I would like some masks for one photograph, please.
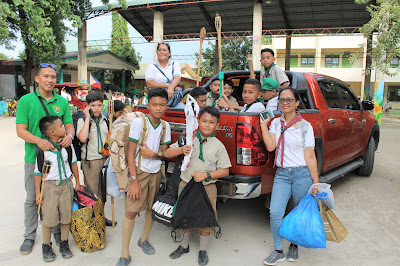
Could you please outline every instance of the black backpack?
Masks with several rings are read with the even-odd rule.
[[[75,133],[75,137],[72,142],[72,144],[76,153],[77,161],[81,161],[82,160],[81,155],[81,150],[83,145],[89,141],[89,136],[85,143],[80,142],[76,133],[77,133],[77,124],[79,119],[82,118],[84,121],[85,119],[85,115],[83,111],[81,110],[73,113],[72,114],[73,124]],[[92,125],[92,122],[90,122],[89,125],[89,130],[88,134],[90,133],[90,129]],[[107,127],[109,127],[109,121],[106,117]],[[87,148],[86,150],[86,154],[85,159],[87,158]]]
[[[178,196],[178,191],[180,180],[180,165],[183,155],[179,155],[175,163],[174,169],[172,174],[167,180],[161,187],[159,192],[156,196],[152,208],[152,217],[154,221],[164,224],[168,226],[173,226],[173,210],[177,200]],[[185,138],[181,133],[178,138],[179,147],[185,146],[186,142]]]
[[[37,146],[36,145],[36,150],[37,166],[40,173],[42,173],[42,170],[44,162],[44,154],[43,150],[42,150]],[[71,169],[72,157],[72,149],[70,146],[66,148],[68,155],[68,160],[69,166]],[[72,169],[71,170],[72,172]]]

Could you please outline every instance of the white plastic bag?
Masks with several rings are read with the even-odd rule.
[[[196,101],[192,96],[188,95],[186,101],[186,103],[184,108],[186,119],[186,145],[192,146],[193,140],[193,133],[198,127],[197,115],[199,114],[199,106]],[[181,170],[182,172],[186,171],[190,162],[190,161],[192,150],[191,150],[190,154],[189,154],[185,156],[181,166]]]
[[[124,193],[119,191],[119,187],[117,181],[116,173],[114,173],[113,168],[113,166],[111,162],[111,158],[108,158],[106,162],[106,164],[108,164],[106,176],[106,191],[107,195],[111,196],[115,198],[119,198],[124,196]]]
[[[318,183],[311,185],[311,187],[309,189],[307,194],[310,194],[314,186],[318,186],[319,190],[319,192],[324,193],[322,192],[327,192],[327,197],[329,197],[325,201],[328,207],[332,210],[334,209],[334,197],[333,193],[331,189],[331,185],[326,183]]]

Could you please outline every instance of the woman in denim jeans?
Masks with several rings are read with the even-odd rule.
[[[265,120],[260,119],[260,121],[264,142],[268,151],[271,152],[276,149],[275,156],[275,165],[278,167],[275,176],[271,198],[270,211],[270,219],[271,229],[274,241],[274,250],[269,257],[264,260],[264,264],[269,265],[274,265],[278,262],[286,260],[293,261],[298,261],[298,249],[296,245],[291,244],[286,258],[283,249],[283,240],[279,235],[279,230],[285,211],[288,201],[292,195],[295,207],[306,194],[309,188],[313,183],[318,183],[318,175],[317,162],[314,150],[315,145],[313,129],[309,122],[301,118],[300,112],[296,112],[300,102],[300,97],[296,89],[289,87],[281,90],[278,95],[280,107],[283,114],[280,118],[272,120],[269,131],[267,126],[271,119],[269,117]],[[312,192],[313,196],[317,191],[317,187]]]

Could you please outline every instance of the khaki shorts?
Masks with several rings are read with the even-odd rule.
[[[211,204],[215,214],[216,220],[217,218],[217,211],[216,207],[217,199],[217,189],[215,183],[210,183],[212,184],[204,185],[204,187]],[[214,231],[212,227],[209,227],[205,228],[197,228],[197,229],[198,230],[204,232],[212,232]],[[181,180],[178,192],[180,195],[182,187],[186,186],[187,182]],[[196,230],[196,229],[194,229],[192,230]]]
[[[84,182],[86,186],[100,198],[101,196],[101,190],[100,175],[104,164],[106,160],[107,159],[99,159],[95,160],[92,160],[88,161],[82,160],[81,164],[83,173],[84,175]]]
[[[64,179],[61,185],[59,185],[59,181],[45,181],[43,196],[43,203],[41,209],[43,219],[41,222],[42,225],[48,227],[53,227],[59,224],[71,224],[71,216],[74,191],[72,179],[71,177],[67,184]]]
[[[137,176],[141,189],[142,197],[133,202],[128,196],[126,207],[126,212],[134,212],[139,213],[147,208],[151,210],[155,197],[159,191],[161,182],[161,171],[154,173],[148,173],[143,171]],[[128,186],[128,191],[131,187],[131,181],[129,181]]]

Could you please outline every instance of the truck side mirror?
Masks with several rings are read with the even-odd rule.
[[[364,110],[373,110],[374,108],[374,104],[373,102],[368,100],[364,100],[363,102],[362,100],[362,106]]]

